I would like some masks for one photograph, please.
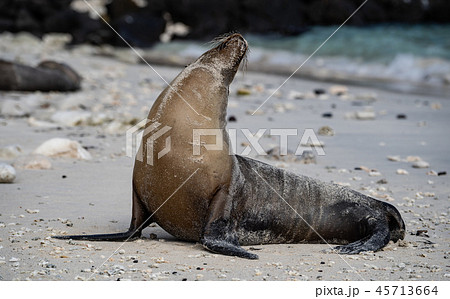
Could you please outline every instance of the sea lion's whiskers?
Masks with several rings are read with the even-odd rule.
[[[247,48],[247,50],[245,54],[244,55],[241,60],[240,69],[243,73],[244,75],[247,71],[248,67],[248,57],[250,54],[250,48]]]

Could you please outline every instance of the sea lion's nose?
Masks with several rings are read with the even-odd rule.
[[[243,37],[241,34],[235,33],[237,34],[233,34],[230,39],[232,40],[237,39],[240,45],[241,44],[243,43],[245,46],[247,43],[247,42]]]
[[[247,41],[244,39],[242,35],[238,34],[234,34],[230,36],[227,42],[227,44],[233,44],[238,46],[236,47],[243,50],[246,49],[248,46]]]

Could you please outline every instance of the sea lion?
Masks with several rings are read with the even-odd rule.
[[[31,67],[26,65],[0,60],[0,90],[15,91],[75,91],[80,89],[81,81],[82,78],[70,67],[66,64],[53,61],[43,61],[35,67]]]
[[[232,34],[220,40],[217,46],[208,51],[183,70],[161,94],[154,103],[148,116],[148,124],[158,123],[170,127],[171,150],[153,164],[148,159],[149,151],[160,152],[167,146],[164,138],[152,139],[151,134],[144,134],[134,167],[132,220],[127,232],[115,234],[63,236],[57,237],[64,239],[105,240],[126,240],[139,237],[143,228],[154,222],[179,239],[199,242],[208,250],[222,254],[254,259],[259,257],[243,249],[240,245],[250,245],[276,243],[340,243],[345,245],[336,247],[337,252],[353,254],[363,251],[376,251],[383,247],[391,240],[396,241],[404,237],[405,229],[403,220],[395,207],[344,187],[319,181],[305,176],[300,176],[253,159],[229,154],[229,138],[226,132],[226,109],[230,84],[247,52],[248,44],[240,34]],[[193,154],[193,129],[220,129],[223,145],[220,150],[205,150],[207,144],[216,144],[216,136],[203,136],[200,156]]]

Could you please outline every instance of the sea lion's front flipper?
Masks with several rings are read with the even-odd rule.
[[[224,255],[235,256],[243,258],[252,259],[258,259],[258,255],[249,252],[245,250],[237,244],[236,244],[231,240],[224,240],[213,237],[204,236],[201,240],[202,245],[207,249],[215,253],[223,254]]]
[[[200,243],[207,249],[216,253],[250,259],[258,259],[257,255],[248,252],[241,247],[240,247],[237,235],[236,236],[235,226],[231,221],[232,204],[231,197],[225,189],[220,189],[214,196],[210,204],[208,211],[208,219],[204,228]]]

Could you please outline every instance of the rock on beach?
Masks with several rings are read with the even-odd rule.
[[[62,138],[54,138],[46,141],[37,148],[33,153],[50,157],[59,157],[72,158],[84,160],[88,160],[92,159],[91,154],[87,151],[76,141],[68,139]]]
[[[14,168],[10,165],[5,163],[0,163],[0,183],[11,183],[15,180],[16,176],[16,172]]]

